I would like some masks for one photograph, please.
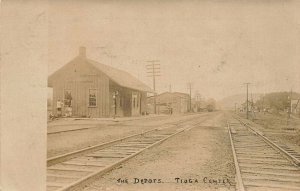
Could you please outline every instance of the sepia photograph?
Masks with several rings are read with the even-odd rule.
[[[1,5],[1,62],[0,147],[0,191],[170,191],[300,191],[300,12],[300,2],[295,0],[255,0],[251,1],[227,0],[202,0],[198,1],[160,0],[141,1],[135,0],[85,0],[38,1],[2,0]]]

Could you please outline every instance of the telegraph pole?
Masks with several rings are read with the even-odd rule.
[[[290,91],[290,95],[288,97],[288,101],[289,107],[286,109],[288,109],[287,114],[287,128],[289,125],[289,120],[291,116],[292,108],[292,88]]]
[[[249,108],[248,103],[248,88],[249,84],[252,84],[250,83],[244,83],[246,86],[247,91],[247,95],[246,98],[247,96],[246,103],[246,111],[247,109],[246,113],[247,119],[249,119],[248,110],[248,106]]]
[[[288,118],[292,117],[291,116],[292,110],[292,88],[290,91],[290,97],[289,95],[290,99],[287,101],[289,101],[288,104],[289,102],[288,113]]]
[[[192,109],[192,102],[191,104],[192,100],[191,92],[192,90],[192,83],[190,82],[189,81],[188,86],[190,96],[189,109],[190,113]]]
[[[154,112],[156,115],[156,77],[161,76],[160,73],[160,64],[156,62],[159,62],[159,60],[149,60],[151,61],[147,61],[147,62],[151,63],[146,65],[146,68],[148,75],[147,77],[152,77],[153,82],[154,98]]]
[[[199,110],[201,105],[201,95],[197,92],[199,91],[196,92],[194,98],[195,96],[195,100],[196,112],[200,111]]]
[[[235,103],[235,113],[237,113],[237,103]]]

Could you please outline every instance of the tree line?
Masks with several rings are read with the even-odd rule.
[[[299,99],[300,98],[300,94],[295,92],[272,92],[274,93],[269,93],[262,96],[255,102],[255,106],[259,109],[257,110],[270,109],[271,109],[275,111],[283,111],[289,108],[290,108],[290,101],[295,99]]]

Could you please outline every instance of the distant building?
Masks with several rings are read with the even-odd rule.
[[[156,96],[156,106],[157,114],[177,114],[189,112],[188,111],[190,99],[189,94],[177,92],[166,92]],[[147,102],[148,112],[150,113],[154,113],[154,97],[153,96],[149,97],[148,96]]]
[[[300,99],[295,99],[297,100],[291,100],[291,113],[295,114],[299,114],[300,112]]]
[[[53,98],[52,111],[55,116],[57,113],[57,104],[58,100],[63,101],[62,116],[70,111],[72,116],[87,117],[109,117],[114,116],[116,111],[116,116],[137,116],[146,113],[146,106],[147,92],[151,92],[151,89],[146,85],[128,73],[97,62],[89,59],[86,56],[86,51],[84,47],[81,47],[78,56],[54,73],[48,77],[48,86],[53,88]]]
[[[253,102],[252,101],[248,101],[248,112],[251,111],[255,110],[256,108]],[[247,110],[247,101],[245,101],[245,102],[241,104],[241,109],[240,107],[241,110],[240,111],[246,112]]]
[[[198,112],[203,111],[207,108],[206,107],[204,100],[201,96],[200,94],[196,94],[194,98],[193,97],[191,101],[192,103],[192,111],[194,112]]]

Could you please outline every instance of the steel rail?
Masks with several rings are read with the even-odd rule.
[[[227,121],[227,126],[232,148],[233,155],[235,164],[237,185],[236,189],[240,191],[250,190],[254,189],[255,190],[266,190],[273,189],[296,190],[300,190],[300,181],[296,178],[300,178],[299,166],[297,166],[277,148],[269,142],[273,142],[266,137],[254,127],[253,128],[239,119],[233,116],[238,123],[231,123]],[[232,126],[235,126],[234,130]],[[239,186],[243,184],[243,187]]]
[[[59,191],[72,191],[81,190],[81,188],[85,185],[89,183],[106,173],[110,171],[114,168],[118,166],[128,160],[137,155],[150,148],[155,146],[172,137],[184,131],[184,129],[183,129],[159,141],[154,143],[139,151],[121,160],[116,162],[113,164],[112,165],[100,170],[93,173],[88,176],[84,177],[77,181],[69,185],[58,190]]]
[[[211,118],[211,117],[204,119],[195,123],[189,125],[178,130],[178,129],[178,125],[177,124],[174,130],[177,130],[176,132],[169,135],[168,135],[160,140],[157,141],[128,156],[121,159],[122,160],[117,161],[106,167],[95,171],[89,175],[83,177],[78,180],[71,183],[61,188],[57,189],[57,191],[68,191],[73,190],[71,191],[77,190],[81,190],[83,186],[84,186],[90,183],[104,174],[110,171],[121,164],[128,160],[144,151],[157,145],[174,136],[187,130],[189,130],[193,128]],[[134,136],[130,136],[126,138],[123,138],[123,140],[127,139]],[[148,131],[150,132],[151,131],[160,131],[157,129],[153,130]],[[99,150],[99,148],[98,148],[94,150]],[[169,130],[167,129],[162,129],[165,130]],[[159,132],[158,133],[157,135],[159,135]],[[145,133],[146,132],[142,133],[145,134]],[[71,157],[74,158],[76,157]]]
[[[126,139],[132,138],[138,136],[140,136],[153,131],[157,130],[158,129],[154,129],[140,133],[128,136],[122,138],[107,142],[96,145],[78,150],[53,157],[47,159],[47,167],[51,166],[55,164],[60,163],[64,161],[69,160],[76,157],[83,155],[87,153],[107,147],[117,143],[121,142]]]
[[[101,143],[93,146],[70,152],[56,156],[48,158],[47,161],[47,167],[65,161],[79,156],[89,152],[94,152],[92,151],[100,149],[113,145],[111,144],[116,144],[126,139],[135,137],[136,136],[140,136],[153,131],[158,130],[158,128],[156,128],[140,133],[139,133],[125,137],[107,142],[105,143]],[[177,126],[190,120],[196,118],[196,116],[189,119],[183,119],[176,122],[171,122],[163,124],[164,126],[171,125],[175,125]],[[207,115],[209,114],[204,114],[200,116],[202,117]]]
[[[59,131],[49,132],[47,132],[47,135],[57,134],[70,132],[77,131],[92,129],[99,128],[99,127],[95,126],[98,124],[79,124],[82,125],[90,125],[89,127],[85,127],[76,129],[71,129]],[[167,115],[163,116],[159,116],[151,117],[136,119],[129,119],[122,121],[115,121],[120,123],[125,122],[138,121],[144,119],[149,119],[166,118],[169,116]],[[190,118],[193,119],[195,117],[200,116],[198,115],[202,116],[209,115],[206,113],[197,114],[191,113],[193,114],[188,113],[183,116],[193,116]],[[181,123],[182,121],[186,121],[191,119],[180,119],[177,123]],[[174,122],[170,122],[162,124],[165,125],[174,124]],[[65,125],[60,125],[63,126]]]
[[[240,119],[239,118],[235,118],[239,121],[246,127],[250,129],[254,132],[259,136],[263,138],[263,140],[269,144],[269,145],[278,150],[286,156],[289,160],[290,161],[296,166],[300,166],[300,160],[295,157],[294,156],[290,154],[285,150],[277,144],[272,141],[263,134],[263,133],[252,127],[251,126]]]
[[[240,191],[245,191],[245,189],[242,178],[241,173],[241,172],[237,158],[235,149],[231,133],[231,129],[228,122],[227,121],[227,126],[230,140],[231,144],[231,147],[233,155],[235,167],[236,172],[237,186],[238,186],[237,190]]]

